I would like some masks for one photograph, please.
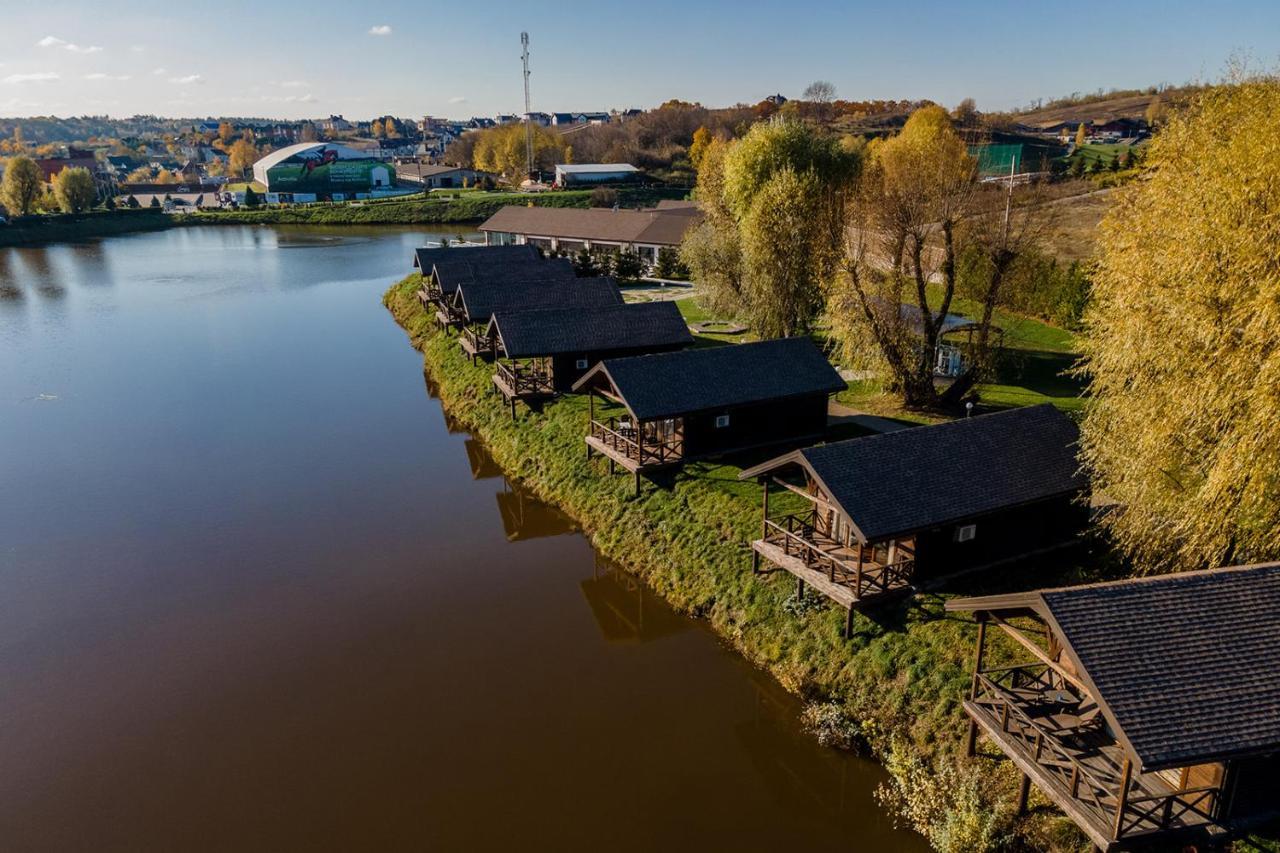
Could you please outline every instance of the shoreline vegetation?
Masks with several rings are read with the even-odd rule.
[[[175,226],[171,216],[160,211],[146,210],[118,210],[79,214],[62,214],[22,217],[0,226],[0,247],[20,246],[73,241],[137,232],[161,230]]]
[[[74,215],[62,214],[27,216],[0,226],[0,247],[66,242],[127,233],[177,227],[211,225],[428,225],[473,224],[483,221],[503,207],[512,204],[532,204],[536,206],[582,208],[591,207],[591,190],[556,191],[539,194],[459,190],[422,197],[305,205],[247,208],[231,211],[209,210],[168,214],[157,209],[121,209]],[[664,199],[682,199],[689,193],[685,188],[633,187],[616,190],[620,207],[649,207]]]
[[[842,638],[844,612],[810,596],[798,600],[789,579],[752,575],[748,542],[759,532],[760,498],[756,484],[738,481],[739,467],[721,462],[690,463],[672,480],[635,497],[629,477],[608,477],[599,459],[588,463],[582,446],[588,405],[584,399],[569,395],[516,420],[492,392],[489,364],[471,365],[451,335],[438,330],[415,296],[422,278],[416,272],[390,287],[382,301],[424,357],[424,368],[448,416],[479,437],[505,472],[575,518],[598,551],[639,577],[679,610],[703,619],[730,645],[805,702],[804,723],[822,743],[867,754],[884,765],[891,777],[878,796],[902,823],[920,831],[939,851],[982,850],[1022,843],[1042,849],[1085,849],[1084,839],[1066,817],[1043,808],[1020,820],[1013,815],[1018,775],[1009,762],[960,758],[967,725],[961,704],[969,689],[976,628],[972,622],[945,614],[943,594],[926,593],[854,614],[852,640]],[[1011,647],[987,652],[1011,657]]]

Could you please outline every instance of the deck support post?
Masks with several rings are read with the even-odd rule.
[[[1123,828],[1124,813],[1127,807],[1128,794],[1132,775],[1132,761],[1127,755],[1124,761],[1118,795],[1114,825],[1113,838],[1119,839]]]
[[[516,420],[516,409],[517,401],[515,397],[513,396],[510,401],[511,415],[512,421]]]
[[[611,476],[616,473],[616,464],[614,459],[611,456],[609,459],[609,471]]]
[[[966,755],[971,758],[976,756],[976,747],[979,728],[976,720],[971,717],[969,723],[966,744]]]
[[[987,618],[981,612],[978,616],[978,628],[973,676],[971,682],[970,699],[976,699],[979,691],[980,675],[983,663]]]
[[[760,563],[761,561],[759,552],[753,549],[752,556],[752,568],[753,574],[760,574]]]
[[[1030,776],[1024,773],[1021,778],[1017,802],[1016,812],[1018,816],[1022,816],[1026,814],[1031,783]]]
[[[853,632],[854,609],[851,605],[847,610],[844,626],[844,639],[851,639]]]
[[[639,469],[635,473],[635,497],[638,498],[641,496],[642,485],[641,480],[641,475]]]
[[[805,584],[803,579],[797,576],[797,585],[796,596],[797,600],[803,600],[805,596]]]
[[[763,486],[762,525],[762,539],[767,539],[770,486],[769,480],[766,476],[759,479]]]

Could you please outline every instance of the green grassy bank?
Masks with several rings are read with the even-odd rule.
[[[168,214],[147,210],[119,210],[110,212],[102,211],[79,215],[65,214],[22,217],[0,226],[0,247],[73,241],[141,231],[159,230],[176,224]]]
[[[810,596],[798,602],[788,576],[753,577],[748,541],[759,532],[760,489],[737,479],[740,468],[725,463],[696,463],[636,499],[629,476],[609,477],[604,462],[585,460],[586,400],[571,396],[558,400],[536,415],[523,411],[514,422],[499,398],[490,393],[491,366],[469,364],[452,336],[437,331],[414,295],[421,282],[416,274],[391,287],[383,302],[424,355],[425,365],[449,414],[486,443],[496,461],[511,475],[576,518],[601,552],[637,575],[679,609],[706,620],[729,643],[807,702],[806,720],[822,741],[861,749],[883,761],[891,775],[886,803],[944,851],[981,850],[1022,843],[1041,849],[1081,849],[1082,837],[1060,813],[1043,809],[1017,822],[1011,813],[1017,776],[1007,762],[960,757],[966,725],[960,704],[968,688],[975,629],[970,619],[944,614],[942,595],[924,594],[855,614],[853,639],[842,638],[843,612]]]
[[[455,194],[435,193],[428,197],[417,195],[404,200],[386,199],[356,202],[220,211],[199,211],[179,216],[185,224],[301,224],[328,225],[361,224],[414,225],[476,222],[487,218],[504,206],[533,204],[537,206],[587,208],[590,204],[591,191],[585,190],[532,193],[460,191]],[[651,206],[661,199],[683,198],[688,190],[656,188],[622,188],[618,190],[619,204],[625,207]]]

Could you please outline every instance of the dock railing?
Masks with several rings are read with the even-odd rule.
[[[633,460],[642,466],[670,464],[682,460],[684,447],[683,438],[678,436],[656,439],[643,436],[632,420],[611,417],[605,420],[592,419],[590,423],[590,435],[607,447]]]
[[[912,558],[885,565],[866,560],[859,565],[858,559],[836,553],[836,545],[820,543],[816,520],[816,509],[805,512],[789,514],[764,520],[764,540],[783,549],[785,555],[798,557],[809,567],[827,575],[829,581],[847,586],[857,599],[901,589],[910,584],[915,566]]]
[[[1155,794],[1135,794],[1133,785],[1123,792],[1120,783],[1104,780],[1077,757],[1096,753],[1096,749],[1073,748],[1062,739],[1062,734],[1043,725],[1033,716],[1047,705],[1060,705],[1064,691],[1047,664],[1033,663],[985,670],[977,675],[978,694],[970,701],[989,716],[989,721],[1021,745],[1039,767],[1063,786],[1072,798],[1094,811],[1099,821],[1114,828],[1114,839],[1162,832],[1172,829],[1215,823],[1213,813],[1220,790],[1215,787],[1196,787]],[[1056,697],[1040,701],[1029,699],[1027,691],[1033,696]],[[1085,704],[1085,698],[1077,698],[1078,703]]]

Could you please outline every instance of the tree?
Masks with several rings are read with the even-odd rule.
[[[258,152],[254,145],[245,139],[240,139],[231,145],[228,153],[229,159],[228,170],[234,175],[242,177],[258,158]]]
[[[600,275],[600,270],[595,257],[589,250],[584,247],[575,253],[571,260],[571,262],[578,277],[592,277]]]
[[[741,315],[763,339],[807,333],[820,310],[825,288],[838,268],[843,239],[845,201],[861,162],[860,152],[802,122],[778,119],[754,126],[743,139],[730,143],[713,140],[703,157],[696,192],[707,216],[681,250],[696,282],[706,285],[709,308]]]
[[[465,134],[463,138],[474,137],[472,160],[476,169],[498,173],[513,178],[526,172],[526,127],[522,122]],[[533,126],[534,169],[546,170],[566,161],[568,145],[563,136],[548,128]]]
[[[712,139],[712,134],[705,126],[701,126],[694,132],[692,142],[689,148],[689,159],[695,170],[699,168],[702,159]]]
[[[126,202],[127,206],[131,209],[139,209],[141,206],[136,197],[131,194],[128,197]]]
[[[225,145],[229,145],[234,135],[234,130],[229,121],[221,121],[218,126],[218,138]]]
[[[631,281],[639,279],[644,271],[644,263],[639,254],[635,252],[622,250],[614,260],[614,273],[618,279]]]
[[[1156,94],[1146,108],[1144,115],[1145,120],[1150,128],[1154,128],[1162,124],[1166,118],[1167,112],[1160,95]]]
[[[1092,303],[1081,344],[1091,400],[1082,429],[1082,455],[1096,491],[1117,501],[1123,511],[1108,515],[1105,523],[1116,544],[1146,570],[1190,569],[1275,559],[1280,551],[1280,399],[1274,392],[1280,380],[1280,269],[1277,259],[1280,229],[1275,193],[1259,190],[1280,183],[1280,160],[1273,152],[1274,129],[1280,121],[1280,80],[1251,79],[1201,92],[1185,109],[1173,112],[1148,148],[1146,178],[1123,187],[1102,226]]]
[[[370,133],[375,138],[385,138],[386,132],[385,126],[381,120],[376,118],[371,122]]]
[[[40,168],[32,159],[20,156],[10,159],[4,173],[3,181],[0,185],[0,198],[11,215],[26,215],[31,213],[41,195],[43,178]]]
[[[972,127],[980,124],[980,114],[977,109],[975,100],[972,98],[965,98],[954,108],[951,115],[957,126],[964,127]]]
[[[684,279],[688,277],[688,271],[680,261],[679,251],[669,247],[663,247],[658,250],[656,268],[655,272],[658,277],[664,279]]]
[[[316,141],[319,137],[317,129],[314,123],[310,122],[304,122],[301,127],[300,134],[301,141],[306,142],[311,142]]]
[[[161,208],[162,205],[157,197],[153,195],[149,203],[149,208]]]
[[[87,169],[64,167],[52,180],[53,190],[58,207],[65,213],[83,213],[92,207],[97,195],[92,176]]]
[[[836,90],[834,85],[828,81],[822,80],[817,80],[807,86],[802,95],[803,99],[812,105],[814,116],[819,122],[825,122],[829,120],[831,111],[831,105],[835,98]]]
[[[244,200],[245,206],[249,208],[255,208],[259,206],[260,201],[258,193],[250,186],[246,188]]]
[[[930,106],[915,111],[898,136],[874,145],[850,210],[845,277],[829,302],[834,333],[849,363],[878,370],[910,408],[954,409],[988,366],[992,320],[1012,264],[1033,244],[1043,221],[1032,198],[1014,202],[1011,189],[980,191],[976,165],[942,107]],[[977,260],[968,297],[980,305],[966,371],[941,393],[934,383],[934,360],[959,282],[959,259],[971,251]]]
[[[1078,124],[1075,136],[1075,146],[1077,150],[1086,144],[1086,128],[1083,122]]]

